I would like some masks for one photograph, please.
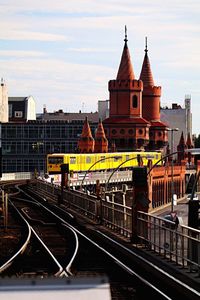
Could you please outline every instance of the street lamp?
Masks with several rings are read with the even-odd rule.
[[[110,180],[113,175],[121,166],[127,162],[135,159],[143,158],[150,159],[155,157],[150,155],[146,156],[142,156],[138,155],[137,156],[130,158],[124,161],[117,166],[113,171],[109,177],[106,183],[105,188],[105,193],[107,190],[107,188]]]
[[[174,181],[173,174],[174,168],[173,157],[172,155],[171,164],[171,212],[173,212],[174,208]],[[180,130],[177,128],[167,128],[167,131],[171,131],[171,154],[173,153],[174,143],[174,132]]]

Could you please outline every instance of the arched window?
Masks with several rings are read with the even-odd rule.
[[[137,108],[138,104],[138,99],[136,95],[135,94],[132,98],[132,106],[133,108]]]

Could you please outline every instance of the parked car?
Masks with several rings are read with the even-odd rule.
[[[162,226],[166,228],[175,229],[178,227],[179,223],[179,219],[177,215],[174,216],[174,217],[170,214],[166,214],[168,215],[163,216],[163,220],[164,219],[162,223]]]
[[[193,197],[193,200],[198,200],[198,195],[195,193]],[[187,198],[188,201],[191,200],[191,194],[189,194],[188,193]]]

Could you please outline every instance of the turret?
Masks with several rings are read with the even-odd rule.
[[[187,144],[186,146],[183,133],[182,131],[179,143],[177,146],[177,151],[181,151],[179,152],[178,153],[178,160],[179,164],[183,159],[184,161],[186,157],[186,153],[185,151],[187,148]]]
[[[124,46],[119,67],[116,80],[109,81],[110,103],[110,117],[115,116],[123,116],[141,117],[142,113],[142,105],[141,103],[143,86],[142,81],[134,79],[135,77],[132,64],[128,46],[127,31],[125,26],[125,33]]]
[[[159,86],[155,86],[153,77],[151,69],[150,61],[148,55],[147,43],[147,39],[146,37],[145,54],[144,59],[140,76],[140,80],[142,80],[143,84],[142,105],[142,117],[149,121],[156,121],[160,120],[160,107],[161,87]]]
[[[103,126],[101,119],[99,119],[99,121],[95,136],[95,141],[94,152],[97,153],[103,153],[108,152],[108,141],[105,135],[104,129]]]
[[[140,79],[143,83],[142,104],[142,117],[146,120],[150,122],[151,124],[149,131],[149,144],[145,149],[152,150],[162,150],[167,143],[167,132],[166,128],[167,128],[166,124],[162,123],[160,120],[160,108],[161,86],[155,86],[153,77],[151,69],[150,61],[148,56],[147,41],[147,37],[146,39],[145,50],[145,54],[141,72]]]
[[[107,136],[110,146],[113,141],[118,151],[144,150],[144,149],[149,140],[149,122],[142,117],[142,96],[143,84],[141,80],[134,79],[135,77],[128,46],[127,31],[125,26],[125,33],[124,46],[118,70],[116,80],[110,80],[108,85],[110,94],[110,108],[109,117],[103,121]]]
[[[190,149],[194,148],[194,145],[193,145],[190,133],[188,133],[186,144],[188,149]],[[193,163],[194,162],[194,158],[190,152],[188,152],[187,155],[187,159],[189,164]]]
[[[80,153],[90,153],[94,152],[94,140],[92,136],[91,130],[89,125],[87,117],[86,118],[83,126],[82,133],[78,142],[78,149]]]

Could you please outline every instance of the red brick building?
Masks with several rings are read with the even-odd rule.
[[[110,94],[110,108],[109,117],[103,121],[106,134],[110,144],[114,142],[116,147],[117,151],[152,150],[162,150],[167,143],[168,138],[167,137],[166,125],[160,121],[160,107],[161,87],[155,86],[148,56],[147,44],[146,42],[145,55],[139,80],[135,78],[127,41],[127,35],[125,31],[124,47],[116,79],[109,81],[108,87]]]

